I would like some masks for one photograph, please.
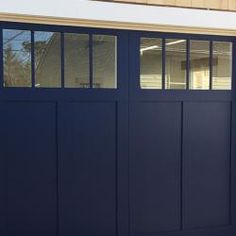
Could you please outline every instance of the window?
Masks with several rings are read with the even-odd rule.
[[[90,88],[97,89],[101,88],[110,89],[117,89],[117,36],[87,33],[87,34],[59,32],[39,31],[25,30],[3,29],[3,68],[4,72],[3,87],[26,87],[47,88],[61,88],[62,86],[66,88]]]
[[[140,89],[155,89],[178,90],[184,90],[188,89],[193,90],[231,90],[232,84],[232,42],[220,41],[173,38],[154,38],[140,37]],[[163,76],[165,87],[162,86]],[[162,46],[164,41],[164,48]]]
[[[187,43],[186,45],[186,40],[180,39],[166,39],[166,45],[165,43],[166,53],[166,64],[165,62],[166,67],[165,72],[165,88],[168,89],[186,89],[186,64],[187,58],[186,49]]]
[[[209,41],[191,40],[190,43],[190,76],[189,74],[190,80],[190,84],[189,82],[190,89],[204,90],[208,90],[210,86],[210,43]]]
[[[34,44],[35,66],[35,87],[39,88],[40,87],[61,87],[61,37],[60,33],[44,32],[36,31],[34,35]]]
[[[77,34],[65,33],[64,36],[64,57],[65,63],[64,67],[65,77],[65,87],[70,88],[88,88],[90,87],[89,60],[89,35],[83,34]]]
[[[3,87],[32,87],[31,76],[31,31],[19,30],[3,29],[3,50],[4,72],[4,81]]]
[[[143,89],[162,89],[162,41],[161,39],[149,38],[141,38],[140,49],[140,87]]]
[[[93,65],[92,66],[93,72],[93,76],[92,87],[95,88],[116,88],[117,86],[117,80],[116,76],[117,72],[116,63],[117,65],[116,58],[117,58],[116,53],[116,38],[115,36],[103,35],[93,35],[93,40],[92,47],[93,57],[92,55],[93,61]]]
[[[213,74],[212,88],[216,90],[230,90],[231,88],[232,67],[232,43],[228,42],[213,42],[213,70],[212,74]]]

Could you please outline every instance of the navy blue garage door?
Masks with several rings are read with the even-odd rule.
[[[190,236],[232,236],[236,233],[235,176],[235,130],[234,125],[235,113],[234,96],[235,84],[232,79],[235,70],[233,66],[233,38],[211,36],[134,32],[86,28],[3,23],[1,31],[0,138],[0,235],[16,236],[20,235],[31,236],[78,236],[163,236]]]

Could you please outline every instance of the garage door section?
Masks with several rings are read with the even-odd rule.
[[[128,102],[127,59],[126,53],[127,37],[120,31],[90,29],[70,27],[59,27],[5,23],[1,32],[1,42],[2,68],[0,100],[0,143],[1,154],[0,163],[1,168],[0,189],[1,210],[0,217],[0,235],[5,236],[27,235],[42,236],[52,235],[115,236],[119,232],[127,233],[128,211],[127,175],[128,171],[127,144]]]
[[[234,230],[232,224],[233,219],[232,180],[232,146],[233,142],[232,137],[233,98],[232,89],[232,43],[230,38],[220,37],[150,33],[132,33],[131,64],[132,77],[130,81],[130,173],[131,235],[216,235],[231,235]]]
[[[227,37],[138,32],[72,27],[1,23],[0,50],[1,55],[0,72],[0,236],[33,236],[72,236],[220,236],[230,236],[235,234],[236,211],[235,190],[235,103],[234,99],[235,84],[232,78],[235,73],[233,65],[233,38]]]

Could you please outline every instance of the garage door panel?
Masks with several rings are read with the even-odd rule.
[[[54,103],[12,102],[5,102],[0,104],[1,148],[3,152],[0,159],[5,161],[7,185],[4,192],[5,198],[5,205],[7,212],[5,218],[7,221],[7,235],[12,236],[23,234],[26,236],[52,235],[56,235],[57,205],[56,188],[57,190],[56,171],[56,164],[57,160],[56,151],[56,107]]]
[[[151,233],[163,231],[174,231],[180,229],[180,182],[181,150],[181,103],[138,102],[131,105],[130,129],[131,135],[130,147],[131,153],[131,162],[130,166],[131,170],[131,206],[132,228],[134,235],[148,235]]]
[[[236,187],[235,189],[236,183],[236,159],[234,158],[236,155],[236,145],[234,145],[236,142],[236,122],[235,124],[236,118],[236,105],[234,101],[232,104],[232,134],[231,149],[232,153],[231,154],[231,172],[232,178],[231,187],[232,193],[231,197],[232,209],[232,216],[235,226],[236,224]]]
[[[102,103],[84,102],[76,103],[66,103],[61,105],[59,122],[60,130],[60,165],[61,175],[60,179],[61,185],[60,189],[61,195],[61,199],[60,203],[61,207],[61,229],[62,235],[81,235],[88,236],[93,235],[110,236],[115,235],[116,229],[116,135],[116,103]]]
[[[230,158],[230,139],[231,133],[230,131],[231,103],[209,102],[204,103],[193,102],[189,103],[184,103],[184,146],[183,150],[184,158],[184,210],[185,228],[208,227],[222,225],[227,225],[229,222],[230,194],[229,189],[230,180],[229,176]]]

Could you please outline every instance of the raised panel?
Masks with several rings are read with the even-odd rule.
[[[183,129],[183,135],[184,181],[184,228],[190,228],[207,227],[220,226],[229,224],[230,203],[229,186],[230,180],[229,176],[230,158],[230,128],[231,107],[230,103],[204,102],[184,102]]]
[[[131,105],[130,116],[130,165],[131,217],[132,231],[134,235],[144,235],[157,232],[179,230],[180,228],[180,193],[181,147],[181,103],[138,102]]]
[[[64,236],[75,236],[79,235],[88,236],[114,236],[116,232],[117,213],[116,209],[117,205],[117,186],[116,141],[116,103],[76,102],[62,104],[59,109],[59,133],[60,159],[59,163],[60,169],[60,191],[61,195],[60,204],[60,233]]]
[[[4,192],[5,198],[5,216],[7,232],[7,236],[16,236],[20,235],[29,236],[42,236],[40,235],[51,236],[56,235],[57,219],[57,176],[56,165],[57,161],[56,150],[56,107],[53,103],[13,102],[2,102],[0,105],[0,132],[1,141],[0,145],[1,153],[1,161],[5,159],[4,171],[6,174],[4,180],[8,182]]]

